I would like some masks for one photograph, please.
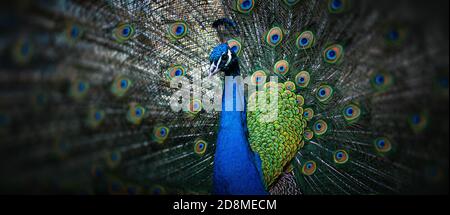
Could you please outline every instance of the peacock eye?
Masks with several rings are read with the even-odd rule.
[[[135,29],[133,25],[129,24],[121,24],[114,29],[113,34],[113,35],[116,40],[116,41],[120,43],[130,39],[134,34],[135,33]]]
[[[125,79],[124,79],[120,81],[120,86],[122,89],[126,89],[128,86],[128,81]]]
[[[314,132],[308,129],[306,131],[305,129],[304,136],[306,140],[310,140],[313,139],[314,135]]]
[[[279,61],[275,64],[274,69],[275,73],[280,75],[284,75],[288,73],[290,68],[289,63],[289,62],[285,60],[281,60]]]
[[[416,113],[418,114],[414,114],[410,117],[409,121],[411,128],[416,132],[420,132],[427,128],[428,122],[428,118],[426,114],[424,113]]]
[[[296,100],[297,103],[300,107],[304,105],[305,104],[305,100],[303,96],[299,95],[297,95]]]
[[[209,144],[205,141],[201,139],[197,139],[195,142],[194,147],[194,152],[199,155],[204,155],[207,150],[207,145]]]
[[[251,12],[255,5],[255,1],[253,0],[236,0],[235,5],[235,7],[240,13],[247,14]]]
[[[196,99],[193,99],[188,103],[187,108],[187,112],[190,116],[194,116],[200,112],[203,108],[202,102],[200,100]]]
[[[315,41],[315,37],[313,32],[311,31],[305,31],[300,34],[301,35],[297,38],[297,42],[296,45],[298,49],[306,49],[310,48],[314,45]]]
[[[104,121],[105,116],[105,112],[102,110],[96,109],[94,108],[90,110],[88,114],[88,120],[87,122],[90,127],[95,129],[96,128]]]
[[[77,40],[82,35],[82,31],[80,27],[76,24],[69,24],[66,28],[66,36],[69,41],[73,42]]]
[[[383,75],[379,74],[381,75],[377,75],[375,78],[375,82],[377,85],[381,85],[384,84],[384,80],[385,80]]]
[[[74,98],[78,100],[84,98],[87,94],[89,90],[89,83],[80,80],[76,80],[71,84],[70,95]]]
[[[120,151],[112,151],[108,153],[106,159],[107,165],[112,168],[118,166],[120,164],[122,155]],[[115,185],[118,186],[120,185]]]
[[[266,82],[267,77],[266,73],[263,70],[259,70],[254,73],[253,73],[252,77],[251,81],[252,79],[252,84],[258,86],[260,86]]]
[[[378,91],[379,92],[384,92],[388,90],[390,88],[394,81],[393,77],[390,74],[390,73],[383,71],[379,72],[378,72],[372,75],[371,80],[371,84],[374,90]]]
[[[317,168],[317,166],[315,162],[313,161],[308,161],[303,165],[302,172],[303,174],[309,176],[314,174]]]
[[[391,143],[389,139],[385,137],[382,137],[375,139],[374,143],[376,151],[380,153],[386,153],[390,151],[391,151],[392,147]]]
[[[145,108],[138,104],[130,104],[130,107],[127,113],[127,118],[130,123],[137,125],[139,125],[143,119],[145,115]]]
[[[300,71],[302,72],[298,73],[296,77],[297,85],[298,86],[302,89],[307,88],[310,82],[310,74],[306,71]]]
[[[334,64],[338,63],[342,60],[343,56],[344,49],[343,48],[341,45],[336,44],[334,45],[328,46],[323,52],[323,57],[325,62],[330,64]]]
[[[287,81],[286,83],[285,81],[285,86],[286,90],[293,92],[296,91],[296,87],[295,83],[291,81]]]
[[[118,97],[122,97],[130,88],[132,84],[131,81],[131,80],[124,76],[120,75],[115,78],[111,87],[111,91],[114,95]]]
[[[332,98],[334,91],[332,87],[328,85],[321,85],[317,91],[316,97],[320,102],[325,103],[329,101]]]
[[[331,3],[331,7],[335,10],[337,10],[342,7],[342,3],[341,0],[333,0]]]
[[[188,25],[183,21],[178,21],[174,23],[170,25],[169,24],[168,32],[169,36],[174,39],[177,40],[182,38],[187,35],[188,31]]]
[[[95,120],[100,121],[102,118],[102,113],[100,112],[96,112],[95,115]]]
[[[349,4],[348,0],[329,0],[328,7],[330,13],[336,14],[341,13],[347,10],[349,6]]]
[[[350,104],[343,109],[344,115],[345,120],[349,123],[353,123],[357,121],[361,115],[361,110],[359,106],[355,104]]]
[[[304,117],[305,117],[307,121],[309,121],[314,117],[314,113],[313,109],[309,108],[306,108],[304,111]]]
[[[313,129],[315,134],[318,136],[324,135],[328,130],[328,125],[325,121],[321,120],[318,120],[318,121],[314,123]]]
[[[347,152],[344,150],[339,150],[334,153],[334,162],[337,164],[344,164],[348,161],[349,157]]]
[[[152,138],[154,141],[160,144],[165,143],[163,142],[167,139],[170,132],[170,129],[168,127],[162,126],[156,126],[153,131]]]
[[[181,77],[186,75],[186,68],[180,65],[176,65],[167,69],[165,73],[166,78],[170,81],[171,80],[177,77]]]
[[[283,38],[283,32],[281,28],[279,27],[275,27],[271,29],[266,33],[266,38],[265,40],[268,45],[274,48],[275,47],[279,45],[282,42]]]

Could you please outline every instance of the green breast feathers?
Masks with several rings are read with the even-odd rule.
[[[258,153],[261,158],[265,184],[266,188],[270,187],[287,168],[297,152],[304,146],[303,133],[306,126],[306,119],[303,119],[303,97],[292,92],[290,83],[280,84],[269,82],[264,85],[264,91],[260,92],[256,92],[249,96],[247,117],[250,143],[252,150]],[[276,86],[279,90],[274,90]],[[262,100],[267,102],[260,102]]]

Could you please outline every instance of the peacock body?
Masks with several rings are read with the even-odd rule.
[[[2,28],[11,30],[0,34],[1,71],[0,136],[0,192],[12,193],[145,194],[256,194],[260,195],[333,194],[372,194],[446,192],[448,173],[448,33],[443,33],[440,24],[411,26],[419,18],[406,16],[412,11],[399,13],[391,8],[402,3],[340,0],[133,0],[120,1],[42,0],[38,1],[19,1],[6,9],[0,19]]]

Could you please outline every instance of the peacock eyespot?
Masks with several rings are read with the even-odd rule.
[[[319,120],[315,122],[313,126],[313,130],[314,132],[317,136],[321,136],[325,134],[328,130],[328,124],[323,120]]]
[[[305,31],[300,34],[300,35],[297,39],[296,45],[298,49],[308,49],[312,47],[314,45],[315,41],[315,36],[313,32],[311,31]]]
[[[168,127],[164,126],[160,125],[162,126],[157,126],[153,129],[152,140],[160,144],[164,143],[167,138],[168,138],[170,131],[170,129]]]
[[[135,115],[138,117],[139,117],[143,114],[142,113],[141,109],[136,109],[135,111]]]
[[[89,112],[88,113],[88,117],[87,122],[88,126],[92,128],[96,128],[103,122],[105,117],[105,113],[104,111],[99,109],[91,108]]]
[[[314,132],[308,129],[304,131],[304,136],[306,140],[312,140],[314,136]]]
[[[131,103],[129,109],[127,113],[127,118],[130,123],[137,125],[139,125],[142,121],[145,115],[145,108],[138,104],[134,103]]]
[[[300,107],[304,105],[305,104],[305,100],[303,96],[299,95],[297,95],[296,99],[297,105],[301,106]]]
[[[347,163],[348,159],[349,161],[349,156],[347,152],[348,151],[343,150],[339,150],[335,152],[334,151],[333,159],[334,157],[334,162],[337,164],[343,164]]]
[[[296,90],[296,86],[294,82],[290,81],[288,81],[284,83],[285,85],[286,90],[293,92]]]
[[[176,27],[176,32],[175,30],[176,35],[180,35],[184,33],[184,27],[181,25],[180,25]]]
[[[77,26],[73,26],[70,32],[72,33],[70,33],[72,38],[77,38],[79,34],[79,30]]]
[[[390,88],[393,84],[394,81],[392,75],[391,77],[390,73],[384,71],[380,71],[380,72],[373,73],[371,76],[371,82],[370,80],[373,89],[378,92],[385,92],[390,89]]]
[[[266,38],[265,40],[268,45],[273,48],[281,44],[281,43],[283,39],[283,33],[282,29],[278,27],[275,27],[271,29],[266,33]]]
[[[21,38],[16,43],[13,50],[13,56],[16,63],[20,64],[24,64],[29,62],[32,56],[33,50],[33,46],[31,42],[27,39]]]
[[[302,38],[300,41],[300,45],[302,46],[306,46],[309,42],[310,41],[306,38]]]
[[[76,80],[72,82],[70,90],[70,96],[77,100],[83,99],[87,94],[90,88],[89,83],[86,82],[81,80]]]
[[[116,27],[113,32],[113,36],[116,40],[116,41],[120,43],[128,40],[131,39],[132,36],[134,36],[135,30],[133,26],[131,24],[125,23],[126,24],[121,24]]]
[[[349,8],[349,0],[329,0],[328,5],[328,9],[330,13],[336,14],[344,12]]]
[[[68,24],[66,28],[66,37],[68,41],[73,42],[77,40],[81,37],[82,33],[82,31],[80,27],[76,24],[73,23],[69,24]]]
[[[279,61],[275,64],[274,69],[275,73],[280,75],[284,75],[288,73],[290,68],[289,65],[288,61],[285,60],[281,60]]]
[[[263,70],[259,70],[253,73],[251,78],[252,84],[256,86],[260,86],[264,84],[266,81],[267,77],[266,73]]]
[[[196,99],[192,99],[188,104],[187,108],[187,112],[190,116],[194,116],[200,112],[203,108],[202,103],[200,100]]]
[[[111,86],[111,93],[117,97],[121,97],[125,95],[125,94],[130,88],[132,84],[130,78],[129,80],[126,76],[118,75],[114,80]]]
[[[110,168],[114,168],[120,164],[121,160],[121,152],[119,151],[113,151],[109,153],[108,152],[106,159],[107,164]]]
[[[333,0],[331,3],[331,7],[335,10],[337,10],[341,8],[342,7],[342,3],[341,0]]]
[[[120,88],[122,89],[126,89],[128,86],[128,81],[124,79],[120,80]]]
[[[403,27],[399,26],[392,26],[388,28],[387,28],[384,34],[385,39],[387,44],[390,45],[401,45],[405,40],[407,31]]]
[[[308,108],[304,109],[304,116],[307,121],[313,120],[312,119],[314,116],[314,112],[312,108]]]
[[[79,82],[78,85],[78,90],[81,94],[82,93],[86,90],[86,84],[83,82]]]
[[[391,151],[392,150],[392,146],[391,142],[388,138],[384,137],[381,137],[374,140],[374,145],[377,152],[382,153],[387,153]]]
[[[297,86],[299,86],[299,88],[304,89],[308,87],[310,82],[310,74],[306,71],[302,71],[298,73],[295,78]]]
[[[243,13],[241,14],[246,14],[250,13],[253,9],[255,5],[255,1],[253,0],[236,0],[235,5],[237,6],[235,6],[238,12]]]
[[[188,25],[183,21],[178,21],[169,25],[168,29],[168,33],[171,38],[177,40],[182,38],[186,36],[188,32]]]
[[[303,174],[309,176],[313,175],[316,171],[317,167],[316,163],[313,161],[308,161],[303,165],[302,172]]]
[[[361,110],[359,106],[355,104],[350,104],[345,107],[344,106],[343,112],[345,120],[349,123],[352,123],[357,122],[361,115]]]
[[[375,79],[375,83],[380,86],[381,84],[382,86],[385,82],[385,79],[383,75],[381,74],[377,75],[376,75]]]
[[[168,81],[172,80],[177,77],[181,77],[186,76],[186,68],[183,66],[179,65],[175,65],[170,67],[166,70],[165,75]]]
[[[116,161],[119,160],[119,156],[115,153],[112,153],[111,155],[111,159],[112,161]]]
[[[390,30],[387,34],[387,38],[392,41],[398,41],[400,36],[399,32],[395,29]]]
[[[97,111],[96,113],[95,111],[95,120],[100,121],[103,117],[102,113]]]
[[[194,147],[194,152],[199,155],[204,155],[206,153],[208,144],[207,142],[201,139],[197,139],[195,142]]]
[[[325,62],[331,64],[335,64],[341,62],[343,57],[343,47],[340,45],[336,44],[334,45],[328,46],[323,52],[323,57]]]
[[[334,50],[328,50],[327,53],[327,58],[330,60],[332,60],[336,59],[336,51]]]
[[[327,85],[323,85],[319,87],[316,94],[316,97],[320,102],[325,103],[329,101],[332,97],[334,93],[334,89],[331,86]]]
[[[428,116],[424,113],[416,113],[412,115],[411,115],[409,119],[409,123],[411,127],[414,132],[421,132],[426,129],[426,128],[428,125]]]

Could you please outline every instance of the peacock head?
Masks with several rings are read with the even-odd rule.
[[[239,71],[236,66],[238,65],[238,60],[236,54],[230,49],[228,45],[224,43],[219,45],[214,48],[210,55],[210,61],[211,65],[209,71],[209,77],[211,77],[215,75],[221,71],[225,72],[225,76],[239,75]]]

